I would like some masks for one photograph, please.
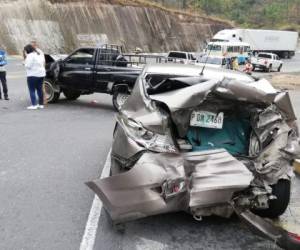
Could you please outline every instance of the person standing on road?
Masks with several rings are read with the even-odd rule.
[[[27,76],[27,80],[29,91],[32,106],[30,106],[26,108],[32,110],[39,109],[43,109],[44,107],[43,92],[42,88],[43,82],[43,80],[46,74],[44,64],[45,59],[44,58],[43,54],[41,54],[37,51],[35,49],[31,44],[29,44],[24,47],[24,53],[26,57],[25,61],[25,65]],[[37,105],[36,96],[36,91],[39,99],[39,101]]]
[[[33,39],[30,44],[32,45],[35,50],[39,53],[44,60],[44,67],[46,63],[45,61],[45,57],[44,53],[38,46],[38,44],[36,40],[34,39]],[[47,104],[47,101],[45,91],[45,87],[43,83],[42,87],[44,100],[44,104]]]
[[[252,73],[253,68],[252,64],[251,64],[249,59],[247,59],[246,62],[245,67],[243,71],[247,74],[251,75]]]
[[[237,71],[239,66],[238,64],[238,60],[237,57],[233,57],[232,60],[232,69]]]
[[[7,63],[6,57],[6,53],[5,50],[1,49],[0,50],[0,80],[2,84],[2,86],[4,97],[5,100],[9,100],[8,96],[8,92],[6,76],[6,70],[5,66]],[[1,86],[0,88],[0,99],[2,99]]]

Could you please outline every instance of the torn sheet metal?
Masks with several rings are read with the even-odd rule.
[[[204,152],[191,152],[183,155],[144,153],[132,169],[127,172],[114,176],[87,183],[94,190],[103,202],[113,221],[124,221],[161,213],[176,211],[187,211],[192,208],[197,214],[197,210],[230,202],[234,192],[241,190],[249,186],[253,176],[251,172],[240,162],[233,157],[226,150],[212,150]]]

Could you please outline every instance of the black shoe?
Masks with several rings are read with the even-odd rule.
[[[6,100],[9,100],[9,98],[7,97],[3,98]]]

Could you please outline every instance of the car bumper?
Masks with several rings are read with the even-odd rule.
[[[252,66],[256,69],[260,69],[264,70],[268,68],[267,67],[266,65],[256,64],[252,64]]]
[[[130,170],[126,172],[106,178],[88,182],[87,185],[98,195],[114,222],[122,222],[136,219],[152,215],[175,211],[186,211],[190,212],[195,216],[200,216],[204,213],[208,215],[215,214],[226,217],[232,215],[228,210],[228,205],[232,198],[234,192],[243,190],[249,186],[253,176],[246,166],[232,156],[224,149],[218,150],[209,150],[201,152],[191,152],[183,154],[158,153],[144,153],[142,156]],[[204,211],[204,208],[211,207],[218,207],[221,203],[223,210],[218,211],[213,209]]]

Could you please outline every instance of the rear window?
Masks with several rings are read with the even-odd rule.
[[[225,64],[225,58],[223,61],[222,58],[212,57],[201,57],[199,61],[201,63],[215,64],[218,65]]]
[[[180,89],[196,84],[206,81],[208,80],[206,79],[205,79],[201,76],[191,76],[173,75],[155,74],[148,74],[145,79],[147,83],[146,86],[146,90],[148,95],[158,94]]]
[[[169,57],[178,58],[182,59],[186,59],[186,53],[176,52],[170,52],[168,56]]]
[[[98,65],[114,65],[115,61],[120,54],[118,50],[114,49],[99,49],[99,52],[97,62]]]
[[[268,54],[267,54],[258,54],[258,58],[270,58],[271,60],[272,56]]]

